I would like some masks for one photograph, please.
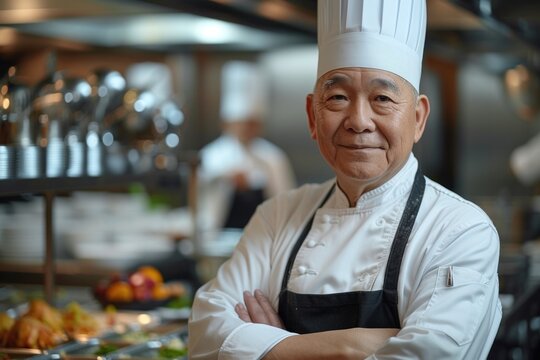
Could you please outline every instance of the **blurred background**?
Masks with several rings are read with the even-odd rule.
[[[298,184],[323,181],[333,176],[308,134],[304,99],[314,86],[316,70],[316,1],[308,0],[1,0],[0,5],[0,201],[0,281],[7,284],[48,283],[93,286],[97,278],[128,269],[141,262],[164,261],[174,252],[197,268],[199,280],[207,280],[230,251],[237,238],[216,240],[203,246],[197,243],[196,177],[199,150],[220,135],[221,69],[229,60],[242,60],[259,65],[268,81],[267,106],[263,121],[263,136],[281,148],[289,158]],[[501,236],[501,283],[503,306],[522,322],[538,318],[538,313],[522,313],[539,299],[536,290],[540,277],[540,4],[534,0],[428,0],[428,26],[421,91],[429,96],[433,109],[423,138],[414,150],[426,175],[482,207],[492,218]],[[189,269],[176,276],[192,276]]]

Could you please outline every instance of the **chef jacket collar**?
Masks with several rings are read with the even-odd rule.
[[[403,195],[410,192],[416,171],[418,167],[418,162],[414,155],[411,153],[406,163],[398,173],[385,183],[378,187],[363,194],[357,201],[355,208],[364,210],[373,208],[383,203],[388,204],[403,198]],[[327,202],[324,208],[331,208],[336,209],[349,208],[349,203],[346,194],[337,185],[335,192]]]

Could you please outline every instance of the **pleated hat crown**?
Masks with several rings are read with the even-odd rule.
[[[263,120],[266,109],[266,80],[260,68],[254,63],[237,60],[226,62],[222,69],[220,115],[223,121],[228,122],[234,122],[245,121],[250,119],[259,120]]]
[[[362,67],[386,70],[402,77],[419,90],[426,29],[426,0],[318,0],[318,39],[319,53],[317,78],[334,69],[348,67]]]

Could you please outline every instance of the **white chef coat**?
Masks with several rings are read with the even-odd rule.
[[[295,185],[295,178],[289,161],[285,153],[279,148],[263,138],[256,138],[247,146],[242,145],[235,137],[224,134],[200,150],[201,159],[200,178],[201,182],[199,219],[202,229],[211,229],[220,228],[224,222],[231,205],[232,196],[234,189],[228,177],[234,172],[241,171],[247,174],[250,189],[263,189],[267,199],[280,193],[292,189]]]
[[[502,315],[498,292],[499,237],[493,224],[480,208],[427,178],[425,194],[404,254],[398,284],[398,309],[402,330],[368,359],[467,359],[476,360],[486,358],[498,329]],[[244,323],[235,313],[234,306],[243,301],[242,292],[260,289],[267,295],[276,310],[284,271],[291,250],[307,221],[335,180],[319,185],[306,185],[270,200],[261,205],[247,227],[231,258],[220,269],[216,277],[197,291],[189,324],[189,356],[193,359],[258,359],[276,344],[293,333],[263,324]],[[338,188],[322,208],[317,210],[311,230],[298,253],[291,271],[288,289],[294,292],[320,294],[354,291],[370,291],[382,289],[387,261],[392,241],[412,186],[418,163],[412,154],[404,167],[387,183],[362,195],[354,208],[349,208],[346,196]],[[451,265],[453,286],[448,286],[448,273]]]

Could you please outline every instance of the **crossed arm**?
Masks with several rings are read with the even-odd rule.
[[[288,337],[280,342],[269,351],[263,359],[267,360],[282,359],[364,359],[385,343],[387,339],[397,334],[400,329],[381,329],[353,328],[352,329],[336,330]],[[259,290],[255,290],[254,294],[244,292],[244,304],[239,303],[235,306],[235,310],[241,319],[246,322],[265,324],[284,329],[283,323],[265,295]]]

